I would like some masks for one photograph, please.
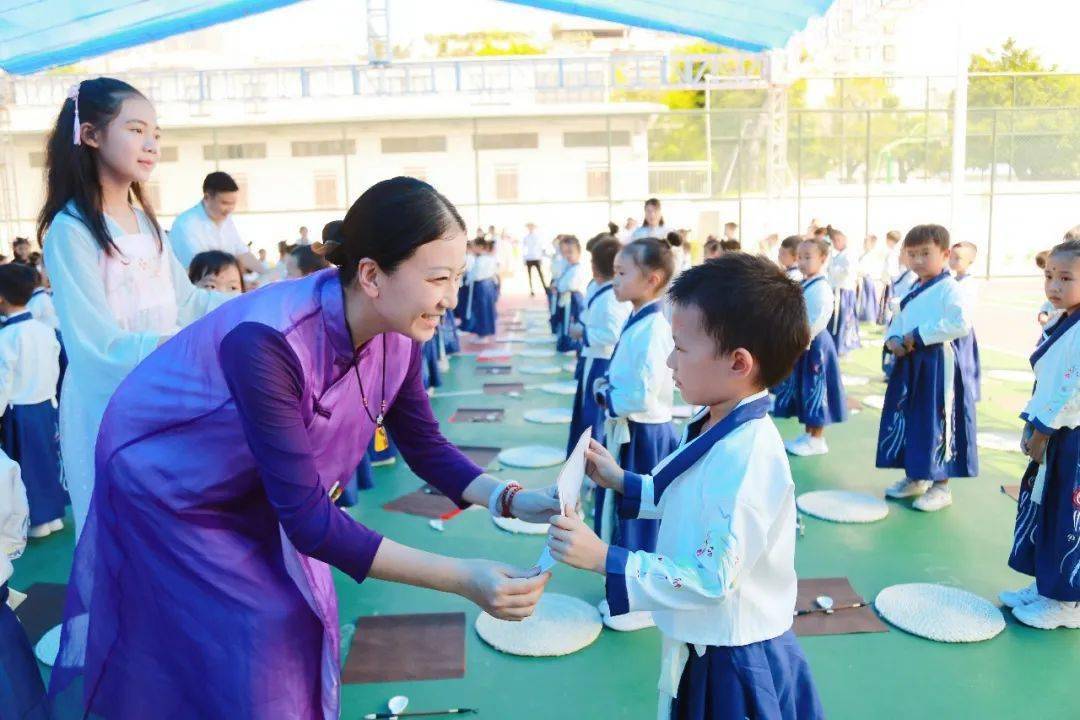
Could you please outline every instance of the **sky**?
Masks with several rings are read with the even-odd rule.
[[[1024,47],[1032,47],[1047,61],[1067,70],[1080,70],[1080,54],[1076,50],[1076,30],[1080,16],[1080,3],[1070,0],[951,0],[912,0],[912,4],[924,7],[906,13],[897,41],[913,48],[927,48],[925,66],[943,63],[942,54],[953,55],[957,37],[952,19],[955,3],[965,3],[964,43],[969,52],[999,45],[1011,35]],[[227,38],[227,53],[216,52],[217,66],[241,66],[250,62],[261,63],[279,60],[305,62],[366,56],[366,0],[308,0],[203,32],[209,35]],[[390,7],[390,32],[393,45],[420,43],[425,35],[492,29],[547,33],[553,24],[580,26],[597,22],[496,0],[386,0]],[[677,44],[691,40],[672,37],[662,42]],[[924,72],[917,62],[912,65],[915,72]]]

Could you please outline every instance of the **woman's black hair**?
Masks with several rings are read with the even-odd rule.
[[[661,205],[659,198],[651,197],[645,201],[644,206],[654,206],[658,211],[662,210]],[[664,219],[662,213],[659,218],[658,226],[663,227],[665,224]],[[642,223],[643,227],[646,224],[643,217]]]
[[[326,259],[320,255],[309,245],[299,245],[291,253],[302,276],[306,276],[330,266]]]
[[[427,183],[412,177],[399,176],[375,184],[362,194],[353,204],[344,218],[340,233],[340,244],[329,251],[325,258],[340,268],[341,283],[347,284],[355,278],[360,260],[367,258],[373,260],[385,273],[391,273],[403,262],[413,255],[420,246],[441,238],[451,232],[466,233],[466,227],[458,211],[450,201]]]
[[[245,292],[244,272],[237,258],[232,254],[216,250],[199,252],[193,257],[188,270],[188,276],[193,285],[209,275],[217,275],[224,269],[231,266],[236,268],[240,276],[241,292]]]
[[[666,240],[651,238],[642,238],[634,241],[626,245],[622,250],[639,268],[646,272],[660,272],[662,279],[661,287],[666,286],[674,274],[675,264],[671,246]]]
[[[74,144],[75,100],[69,97],[64,102],[47,142],[45,168],[46,199],[37,220],[37,238],[40,245],[53,220],[69,201],[74,202],[79,218],[87,227],[100,248],[108,255],[119,251],[111,238],[103,212],[97,150],[84,143]],[[133,97],[146,99],[144,95],[127,83],[116,79],[102,77],[83,81],[78,86],[77,101],[80,124],[90,124],[101,133],[118,114],[125,99]],[[149,219],[158,241],[159,252],[163,249],[161,229],[149,201],[138,182],[131,182],[128,200],[137,202]]]

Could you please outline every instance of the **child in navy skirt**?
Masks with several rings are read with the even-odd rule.
[[[826,230],[827,236],[832,245],[833,251],[829,259],[826,275],[834,292],[834,301],[833,314],[829,327],[838,355],[844,356],[861,345],[857,314],[857,264],[853,258],[846,235],[838,229],[828,226]]]
[[[899,311],[886,331],[886,350],[895,357],[895,365],[888,381],[880,423],[876,467],[905,469],[905,476],[885,490],[890,498],[916,497],[912,507],[930,513],[953,504],[948,482],[951,477],[973,477],[978,475],[975,404],[975,374],[968,357],[958,349],[958,341],[968,335],[972,326],[959,286],[946,268],[950,250],[948,230],[938,225],[920,225],[909,231],[903,242],[909,267],[920,280],[901,302]]]
[[[1020,590],[999,595],[1020,622],[1039,629],[1080,628],[1080,481],[1080,292],[1080,240],[1067,240],[1052,249],[1046,261],[1046,295],[1055,309],[1062,311],[1046,330],[1030,361],[1037,378],[1031,399],[1020,416],[1027,422],[1021,447],[1032,460],[1021,485],[1012,552],[1009,558],[1009,567],[1035,578],[1035,582]]]
[[[573,235],[563,236],[560,242],[560,249],[566,265],[565,269],[555,283],[557,295],[557,307],[560,315],[556,328],[557,337],[556,346],[557,352],[581,351],[582,339],[571,335],[569,330],[579,323],[584,306],[584,292],[589,281],[589,274],[581,259],[582,252],[579,240]]]
[[[8,456],[20,465],[30,509],[30,537],[40,538],[62,529],[68,497],[61,483],[57,401],[56,396],[60,371],[60,344],[55,330],[34,318],[26,307],[38,278],[35,270],[21,264],[0,265],[0,314],[8,316],[0,330],[0,408],[4,409],[0,423],[0,445]]]
[[[746,253],[732,253],[685,271],[671,288],[674,377],[687,403],[705,406],[688,422],[678,449],[647,473],[625,471],[601,444],[593,442],[588,452],[589,474],[598,486],[621,494],[620,512],[626,517],[663,518],[655,552],[630,549],[602,541],[587,524],[575,517],[553,517],[547,545],[556,561],[605,575],[605,596],[613,618],[650,610],[662,635],[658,717],[685,720],[740,720],[747,718],[818,720],[825,716],[808,663],[792,630],[797,591],[795,564],[796,507],[790,469],[780,436],[768,413],[770,402],[766,389],[783,379],[810,341],[801,292],[771,260]]]
[[[832,309],[833,293],[822,272],[828,251],[827,245],[821,240],[811,238],[803,241],[799,246],[798,255],[799,268],[804,277],[801,282],[812,340],[809,347],[800,356],[791,375],[773,390],[775,397],[773,415],[777,417],[797,417],[805,427],[805,434],[784,444],[789,453],[800,456],[820,455],[828,452],[823,430],[828,425],[845,421],[847,416],[846,400],[836,350],[827,328]]]

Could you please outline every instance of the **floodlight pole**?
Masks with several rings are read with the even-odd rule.
[[[951,184],[950,229],[958,237],[961,233],[960,223],[965,187],[966,165],[966,142],[968,111],[968,59],[966,53],[965,32],[964,34],[966,0],[955,0],[956,16],[956,46],[955,89],[953,103]]]

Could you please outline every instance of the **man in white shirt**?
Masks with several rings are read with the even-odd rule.
[[[251,252],[240,236],[231,217],[236,205],[239,188],[233,178],[225,172],[217,171],[207,175],[203,184],[203,199],[193,207],[178,216],[173,222],[169,237],[175,254],[184,268],[189,267],[194,256],[204,251],[217,250],[229,253],[236,257],[246,272],[265,273],[266,267]]]
[[[546,254],[545,242],[536,231],[536,224],[526,223],[527,232],[522,242],[523,252],[530,289],[530,297],[535,296],[532,273],[534,269],[538,273],[541,287],[546,294],[547,286],[542,267],[542,262]]]
[[[297,246],[310,245],[311,243],[309,236],[309,230],[307,226],[301,226],[299,229],[299,237],[295,243]]]

